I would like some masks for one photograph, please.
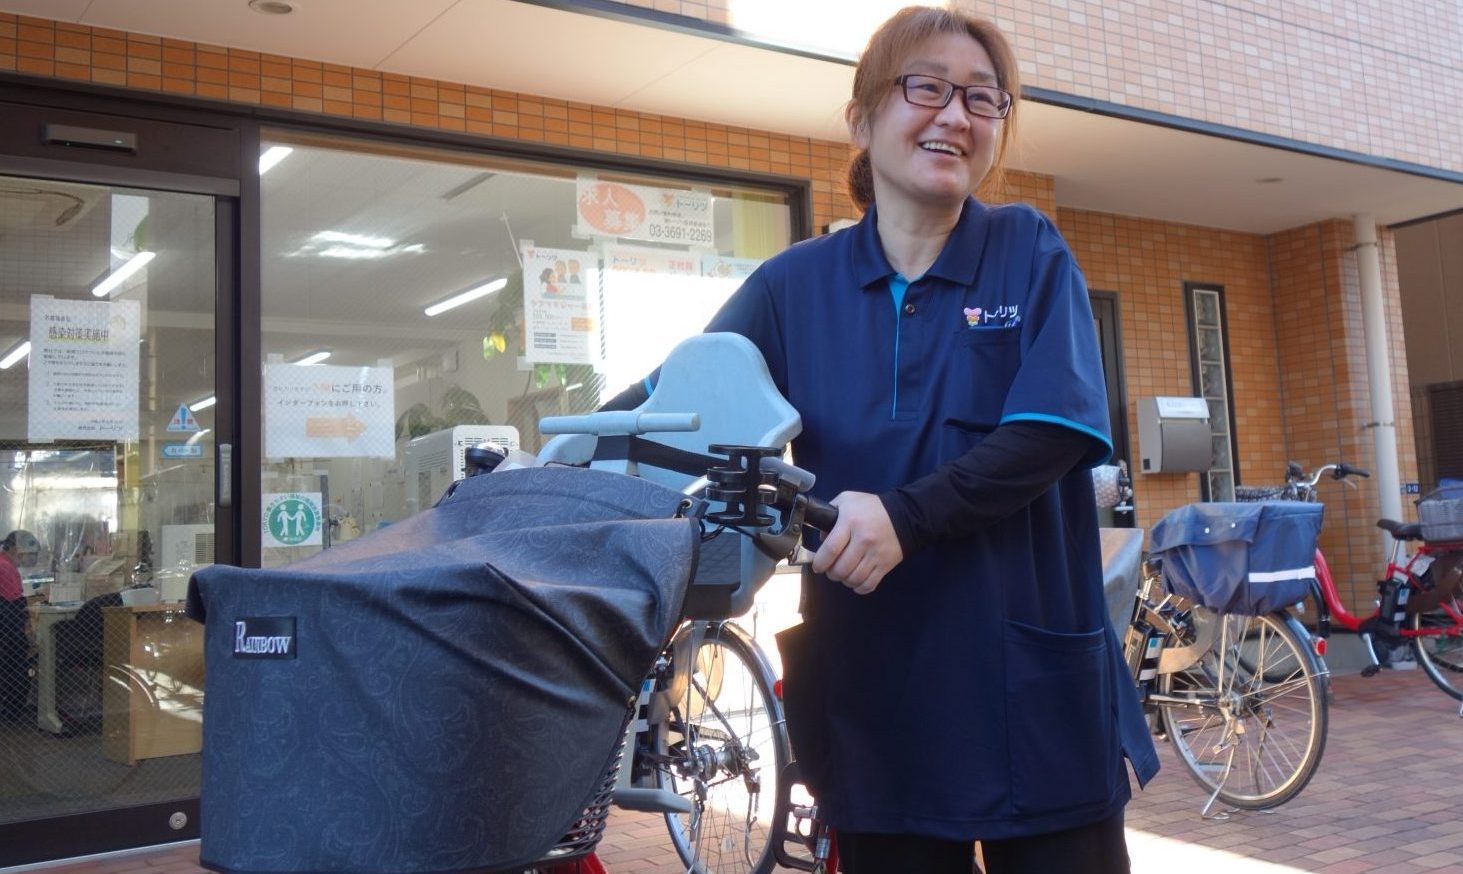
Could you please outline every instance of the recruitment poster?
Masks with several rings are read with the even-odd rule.
[[[581,177],[577,185],[577,235],[585,238],[612,237],[627,240],[677,244],[693,248],[712,248],[715,244],[712,198],[708,193],[674,189],[620,184]]]
[[[28,440],[38,443],[67,439],[114,441],[136,441],[139,437],[139,352],[141,308],[137,300],[85,301],[38,295],[31,297]]]
[[[534,246],[531,241],[523,241],[520,246],[524,277],[525,359],[533,363],[590,364],[600,360],[599,302],[599,274],[597,257],[587,252]]]
[[[295,457],[395,457],[395,416],[393,368],[388,366],[360,367],[268,363],[265,368],[265,455],[272,459]]]

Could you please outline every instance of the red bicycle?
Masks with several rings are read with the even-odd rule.
[[[1370,677],[1389,664],[1393,648],[1408,645],[1422,669],[1438,687],[1453,698],[1463,701],[1463,528],[1451,525],[1426,525],[1381,518],[1376,525],[1392,536],[1392,549],[1382,579],[1377,582],[1377,610],[1366,618],[1352,614],[1341,601],[1330,567],[1319,547],[1315,559],[1319,597],[1318,635],[1325,637],[1333,623],[1364,638],[1372,663],[1362,673]],[[1293,462],[1287,468],[1286,485],[1272,488],[1237,487],[1236,498],[1243,501],[1274,500],[1319,501],[1317,485],[1326,476],[1344,482],[1351,476],[1367,477],[1369,472],[1343,464],[1325,464],[1308,477],[1301,466]],[[1419,541],[1415,551],[1408,552],[1408,542]]]

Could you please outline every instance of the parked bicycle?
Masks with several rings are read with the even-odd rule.
[[[1286,607],[1310,590],[1310,560],[1320,523],[1318,511],[1300,514],[1234,504],[1192,504],[1167,515],[1152,531],[1153,551],[1144,565],[1133,614],[1125,637],[1125,652],[1156,735],[1169,739],[1186,771],[1210,794],[1200,813],[1207,818],[1227,818],[1228,811],[1210,814],[1217,801],[1236,809],[1259,810],[1276,807],[1295,797],[1313,777],[1324,751],[1328,721],[1324,666],[1316,642]]]
[[[1329,565],[1319,548],[1315,556],[1320,609],[1318,632],[1324,637],[1334,624],[1363,637],[1371,664],[1361,673],[1370,677],[1389,664],[1393,648],[1408,645],[1419,666],[1442,691],[1463,703],[1463,516],[1459,516],[1463,495],[1442,492],[1418,503],[1424,522],[1405,523],[1389,519],[1378,520],[1377,526],[1392,535],[1392,548],[1382,577],[1377,583],[1377,609],[1368,616],[1354,615],[1342,601]],[[1287,468],[1285,485],[1271,488],[1241,488],[1236,491],[1247,500],[1319,501],[1318,483],[1326,477],[1343,482],[1353,476],[1368,476],[1368,472],[1342,464],[1326,464],[1308,476],[1301,466],[1292,462]],[[1422,541],[1409,554],[1408,543]]]

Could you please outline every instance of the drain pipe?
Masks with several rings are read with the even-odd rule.
[[[1388,345],[1388,328],[1382,282],[1376,225],[1372,215],[1363,213],[1353,216],[1361,299],[1370,402],[1371,420],[1364,426],[1372,432],[1375,459],[1374,480],[1379,493],[1380,517],[1403,521],[1394,403]],[[1390,547],[1390,534],[1382,537],[1385,547]]]

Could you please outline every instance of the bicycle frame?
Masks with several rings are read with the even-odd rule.
[[[1348,631],[1361,633],[1380,617],[1380,608],[1364,619],[1349,612],[1341,601],[1332,573],[1322,551],[1317,549],[1315,561],[1323,623],[1335,622]],[[1394,541],[1393,553],[1386,566],[1386,578],[1397,580],[1415,588],[1419,576],[1413,569],[1421,562],[1425,567],[1438,555],[1458,551],[1458,544],[1434,545],[1424,543],[1411,555],[1406,555],[1402,540]],[[1439,609],[1452,620],[1452,625],[1413,629],[1400,627],[1397,632],[1404,638],[1463,635],[1463,614],[1450,602],[1439,604]]]

